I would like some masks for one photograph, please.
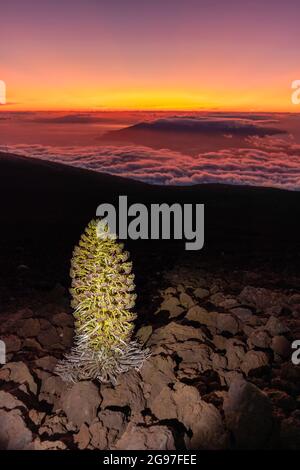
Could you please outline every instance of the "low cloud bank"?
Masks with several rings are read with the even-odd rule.
[[[188,185],[206,183],[218,183],[265,186],[296,190],[300,190],[300,145],[295,144],[292,139],[286,140],[270,137],[264,138],[252,137],[248,139],[249,148],[236,148],[204,153],[194,156],[190,156],[166,149],[157,150],[142,146],[104,146],[82,147],[49,147],[38,145],[20,145],[0,147],[0,150],[63,163],[96,171],[109,173],[155,184]]]

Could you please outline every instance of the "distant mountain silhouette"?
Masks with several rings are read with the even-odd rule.
[[[258,121],[242,118],[232,118],[208,117],[198,118],[190,117],[186,118],[178,117],[172,118],[164,118],[153,121],[143,122],[121,129],[107,132],[100,140],[106,142],[128,142],[148,146],[154,148],[167,148],[183,152],[187,152],[192,155],[200,152],[213,151],[229,147],[243,147],[247,146],[245,138],[252,136],[256,136],[263,137],[268,135],[285,134],[286,131],[267,125]]]

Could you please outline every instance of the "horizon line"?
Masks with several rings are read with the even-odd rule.
[[[168,113],[178,112],[183,113],[221,113],[245,113],[249,114],[253,113],[260,114],[296,114],[300,112],[300,110],[291,111],[293,110],[271,109],[266,109],[262,110],[248,109],[240,108],[242,109],[230,108],[218,109],[210,108],[167,108],[169,109],[163,108],[162,109],[156,108],[101,108],[100,109],[92,107],[93,108],[35,108],[27,109],[29,108],[7,109],[7,105],[0,105],[0,112],[9,112],[16,113],[20,112],[25,113],[43,112],[47,113],[62,112],[87,112],[91,113],[102,112],[126,112],[145,113],[149,112]]]

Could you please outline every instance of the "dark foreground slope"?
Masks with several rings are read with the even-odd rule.
[[[276,262],[292,269],[297,269],[299,257],[300,193],[264,188],[255,188],[221,185],[200,185],[188,187],[174,187],[152,186],[144,183],[45,161],[39,161],[23,157],[2,154],[0,156],[0,184],[1,218],[0,251],[2,271],[6,279],[18,265],[29,264],[38,268],[45,274],[51,268],[59,278],[61,268],[67,272],[67,267],[72,248],[86,224],[95,214],[97,206],[104,202],[111,202],[117,205],[119,195],[127,195],[129,203],[139,202],[148,205],[152,203],[205,203],[205,248],[199,252],[184,252],[183,243],[168,241],[155,242],[145,241],[130,242],[129,246],[133,256],[137,253],[145,267],[153,261],[153,252],[159,253],[159,263],[163,262],[166,254],[175,257],[182,255],[202,258],[206,256],[221,263],[228,257],[236,262],[259,262],[263,259]]]

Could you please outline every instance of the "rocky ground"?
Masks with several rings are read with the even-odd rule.
[[[253,271],[211,271],[183,265],[164,273],[160,289],[155,291],[147,305],[144,301],[144,311],[136,335],[142,343],[151,348],[152,355],[140,372],[132,371],[121,376],[116,387],[89,382],[80,382],[68,388],[53,372],[56,362],[72,344],[73,322],[67,292],[60,284],[53,289],[31,291],[30,300],[10,299],[1,316],[0,335],[7,345],[7,363],[0,368],[0,449],[178,449],[277,448],[300,449],[300,367],[291,362],[291,341],[300,338],[300,279]]]

